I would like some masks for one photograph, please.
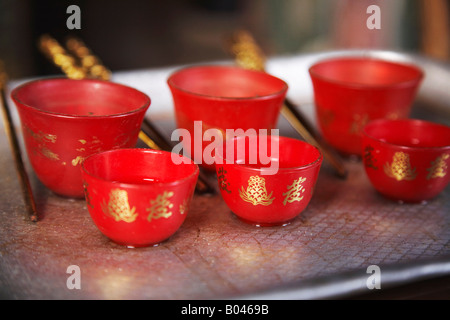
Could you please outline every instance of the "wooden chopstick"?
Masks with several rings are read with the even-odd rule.
[[[329,162],[338,176],[342,178],[346,178],[348,173],[341,160],[320,137],[306,118],[302,114],[298,108],[286,97],[281,112],[285,118],[303,139],[319,148],[322,152],[325,160]],[[231,53],[235,58],[237,64],[243,68],[261,71],[265,71],[265,66],[266,58],[262,51],[250,33],[244,30],[241,30],[234,33],[229,39],[229,48]]]
[[[0,103],[6,132],[9,140],[18,174],[27,212],[31,221],[36,223],[38,220],[38,215],[31,185],[24,164],[20,147],[16,133],[14,129],[12,117],[7,104],[6,95],[7,75],[4,69],[2,60],[0,63],[0,96],[1,94]]]
[[[91,78],[109,81],[111,76],[110,70],[104,66],[99,58],[86,46],[82,40],[71,36],[66,42],[67,50],[58,43],[58,41],[48,35],[43,35],[40,40],[39,45],[42,52],[70,78],[80,79],[85,78]],[[171,143],[167,141],[159,131],[145,116],[139,134],[139,139],[152,149],[159,150],[172,151]],[[201,169],[196,189],[198,193],[215,193],[216,190],[208,179],[205,173]]]

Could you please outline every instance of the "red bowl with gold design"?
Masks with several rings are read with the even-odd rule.
[[[284,81],[264,72],[249,70],[233,66],[212,65],[208,66],[192,66],[175,71],[168,79],[167,83],[172,93],[177,127],[181,130],[186,130],[189,136],[183,134],[183,154],[190,157],[203,167],[214,170],[214,154],[209,152],[208,146],[217,139],[218,134],[222,140],[235,135],[229,131],[240,129],[244,131],[251,129],[257,131],[276,129],[279,115],[288,87]]]
[[[277,136],[241,136],[226,141],[222,147],[217,150],[216,159],[216,171],[221,195],[229,208],[236,216],[245,222],[260,226],[271,226],[286,225],[303,211],[311,200],[322,162],[322,155],[319,149],[301,140]]]
[[[104,235],[116,243],[130,247],[140,247],[156,245],[168,239],[181,227],[188,213],[190,204],[195,188],[199,172],[198,166],[191,160],[171,152],[132,148],[112,150],[95,154],[88,157],[83,161],[81,168],[87,207],[94,223]]]
[[[386,61],[379,59],[367,57],[339,57],[320,61],[311,66],[309,71],[313,86],[317,119],[321,133],[326,141],[341,153],[349,155],[361,155],[361,130],[369,121],[381,118],[394,119],[408,118],[418,89],[424,74],[422,70],[415,65]]]
[[[362,154],[365,170],[370,181],[377,191],[389,198],[406,202],[420,202],[434,198],[447,186],[450,180],[450,127],[442,124],[415,119],[392,120],[380,119],[371,122],[364,127],[362,137]]]
[[[11,94],[17,107],[21,122],[24,140],[29,160],[37,176],[44,185],[54,192],[63,196],[79,198],[84,196],[80,169],[80,165],[83,159],[94,153],[111,149],[132,147],[136,145],[141,125],[146,112],[150,105],[150,98],[145,94],[135,89],[116,83],[97,80],[75,80],[63,78],[47,78],[28,82],[14,89]]]

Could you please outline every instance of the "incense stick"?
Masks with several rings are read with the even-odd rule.
[[[7,75],[3,68],[3,62],[0,61],[0,93],[1,97],[0,102],[6,132],[9,140],[18,174],[27,212],[32,222],[38,222],[38,217],[35,203],[33,193],[29,179],[24,165],[21,151],[17,136],[13,125],[13,121],[7,104],[5,92],[6,91]]]

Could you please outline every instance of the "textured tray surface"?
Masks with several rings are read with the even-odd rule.
[[[297,281],[363,268],[373,264],[380,265],[442,257],[450,254],[450,208],[448,191],[427,204],[413,205],[393,203],[372,190],[359,162],[347,162],[350,173],[346,181],[339,180],[323,170],[316,187],[316,193],[306,211],[286,227],[257,228],[243,223],[230,213],[220,196],[195,196],[190,213],[181,229],[169,240],[157,247],[129,249],[113,244],[100,233],[92,223],[83,201],[60,198],[44,190],[39,194],[38,208],[45,216],[36,225],[26,221],[21,209],[21,199],[11,191],[2,193],[2,206],[9,204],[11,209],[1,211],[0,268],[1,295],[16,298],[88,298],[113,299],[120,298],[183,299],[221,297],[245,294]],[[82,272],[82,290],[70,290],[66,289],[67,266],[77,264]]]

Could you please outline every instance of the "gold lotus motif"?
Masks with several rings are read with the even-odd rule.
[[[427,180],[432,179],[445,177],[445,176],[447,172],[447,168],[446,161],[450,156],[449,154],[444,154],[440,156],[439,156],[433,161],[430,163],[430,167],[426,169],[429,172],[427,176]]]
[[[384,171],[386,175],[399,181],[405,180],[408,181],[413,180],[417,177],[416,168],[411,168],[410,160],[410,156],[406,153],[402,152],[396,152],[393,157],[392,164],[385,163],[384,167]]]
[[[239,191],[240,197],[245,201],[250,203],[254,205],[260,205],[267,206],[271,204],[275,198],[271,198],[273,191],[268,195],[265,184],[265,179],[261,177],[257,176],[251,176],[248,181],[248,185],[246,190],[244,190],[243,185]]]
[[[135,211],[137,211],[135,207],[131,208],[128,199],[128,194],[126,190],[118,189],[111,189],[109,196],[109,200],[107,204],[104,202],[102,206],[102,209],[104,213],[113,217],[117,221],[123,221],[129,223],[134,222],[138,215]]]

